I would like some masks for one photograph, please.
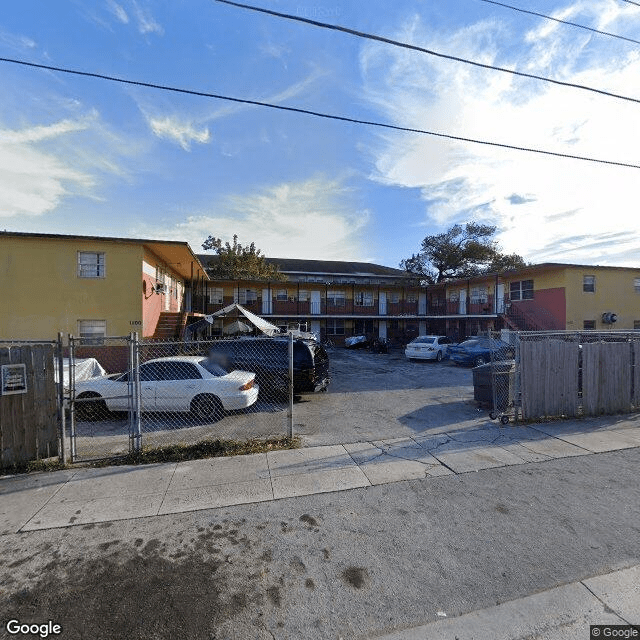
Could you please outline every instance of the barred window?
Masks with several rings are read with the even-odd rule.
[[[414,292],[408,292],[406,296],[406,301],[409,303],[413,303],[417,302],[418,298],[417,294]]]
[[[470,294],[470,303],[486,303],[488,299],[487,292],[487,287],[472,287]]]
[[[327,304],[330,305],[341,307],[345,306],[345,292],[337,290],[327,290]]]
[[[103,344],[103,339],[106,335],[106,320],[78,320],[78,331],[82,345],[97,344]]]
[[[362,291],[364,292],[355,292],[354,304],[357,306],[361,306],[368,307],[373,306],[373,292]]]
[[[78,277],[85,278],[105,278],[105,254],[102,252],[84,252],[80,251],[78,254]]]
[[[595,280],[596,280],[595,276],[589,275],[584,275],[583,278],[583,292],[595,292]]]
[[[223,288],[219,287],[209,287],[209,304],[222,304],[224,296],[223,293]]]

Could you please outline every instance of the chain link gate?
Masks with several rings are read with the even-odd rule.
[[[68,388],[65,392],[68,399],[69,414],[68,427],[71,461],[99,459],[124,455],[141,447],[140,417],[142,408],[139,397],[139,380],[137,363],[136,334],[122,337],[103,337],[94,339],[80,338],[69,335],[68,340],[69,345]]]
[[[490,348],[490,360],[489,364],[492,402],[489,415],[491,419],[500,419],[501,424],[508,424],[510,418],[517,419],[517,400],[518,396],[517,383],[517,362],[519,361],[518,342],[517,334],[512,332],[489,332]]]

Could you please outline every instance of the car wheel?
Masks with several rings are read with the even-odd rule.
[[[481,356],[477,356],[474,360],[474,365],[475,367],[480,366],[486,364],[486,360],[485,357]]]
[[[510,419],[509,416],[505,415],[502,415],[500,419],[501,424],[505,425],[509,423]]]
[[[97,392],[84,392],[77,396],[77,400],[90,399],[96,398],[94,400],[82,402],[75,405],[75,415],[77,420],[94,422],[106,419],[110,413],[105,402]]]
[[[441,362],[443,358],[442,350],[437,352],[437,356],[436,358],[438,362]]]
[[[191,402],[191,413],[197,420],[212,423],[217,422],[222,419],[224,412],[223,406],[219,398],[213,395],[201,395],[195,397]]]

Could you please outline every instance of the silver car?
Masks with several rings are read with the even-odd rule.
[[[430,336],[419,336],[406,346],[405,351],[406,357],[410,360],[416,360],[420,359],[427,360],[435,360],[440,361],[448,355],[448,347],[452,344],[452,340],[444,336],[428,335]]]

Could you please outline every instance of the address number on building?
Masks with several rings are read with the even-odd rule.
[[[135,326],[137,326],[142,325],[142,321],[138,320],[134,321],[130,321],[130,325]]]

